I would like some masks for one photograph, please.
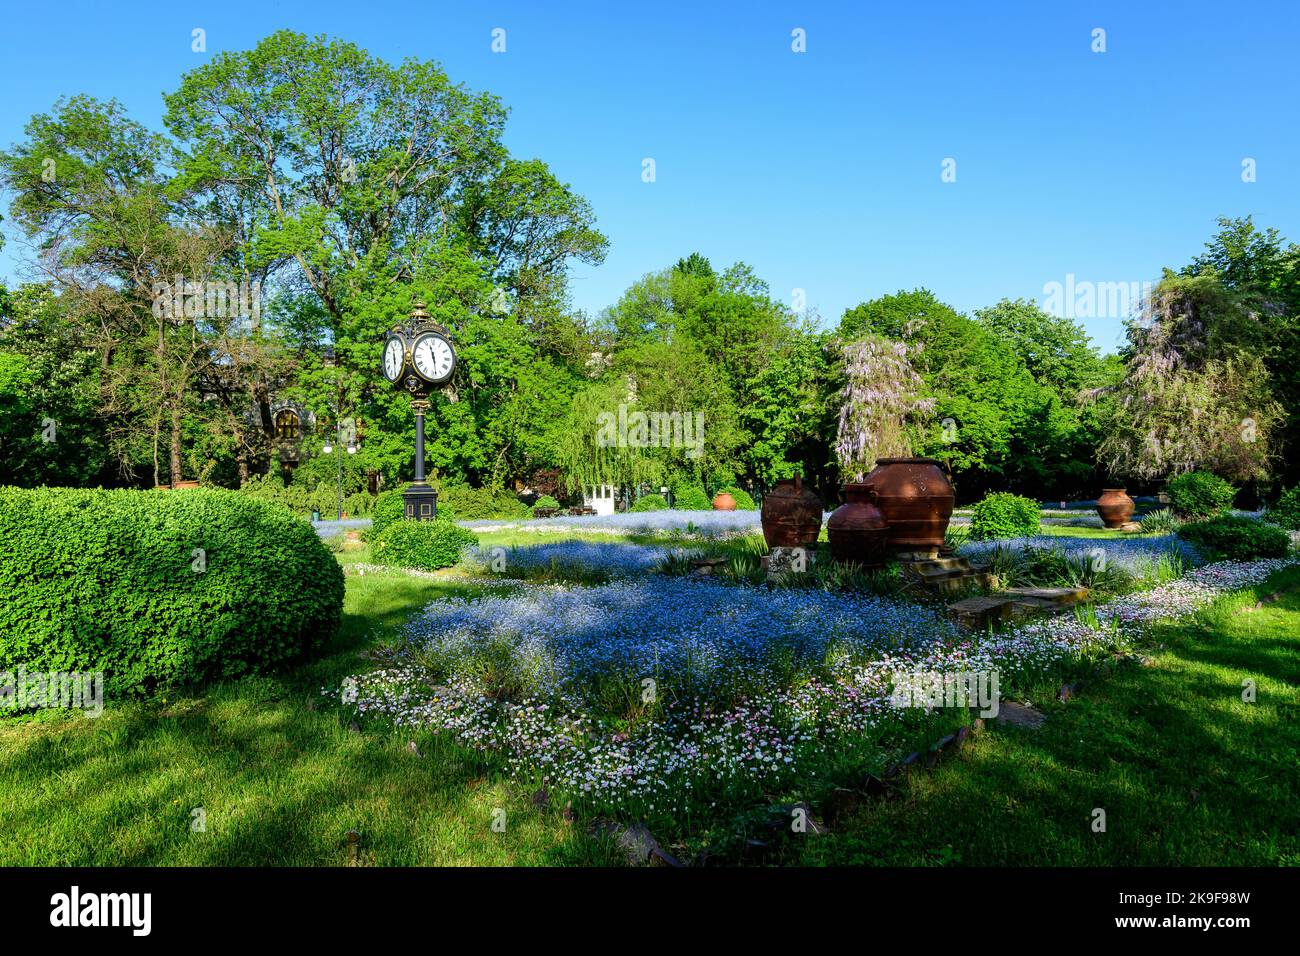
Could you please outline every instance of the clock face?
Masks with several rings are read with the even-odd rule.
[[[426,380],[435,383],[446,381],[451,376],[455,360],[451,345],[438,334],[426,334],[418,339],[413,349],[413,361],[416,371]]]
[[[404,363],[404,348],[401,338],[394,337],[389,339],[384,350],[383,363],[384,374],[391,381],[397,381],[401,374]]]

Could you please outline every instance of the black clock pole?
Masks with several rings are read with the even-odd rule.
[[[415,479],[411,486],[403,493],[405,518],[412,520],[426,521],[435,519],[437,511],[437,493],[426,483],[425,464],[425,415],[429,407],[429,402],[423,398],[416,398],[412,403],[416,419]]]
[[[415,413],[416,421],[415,482],[421,484],[425,484],[425,410],[427,406],[426,402],[418,400],[413,402],[413,408]]]

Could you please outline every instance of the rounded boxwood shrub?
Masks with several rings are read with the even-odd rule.
[[[970,528],[970,537],[974,540],[985,540],[1036,535],[1041,529],[1041,513],[1038,503],[1033,500],[1005,492],[996,492],[988,495],[974,506]]]
[[[213,489],[158,491],[2,488],[0,496],[0,671],[104,672],[106,689],[122,695],[259,672],[311,654],[337,633],[345,585],[340,566],[307,522],[275,504],[236,492]]]
[[[402,520],[404,515],[404,502],[402,493],[407,486],[403,485],[398,488],[384,491],[377,495],[371,509],[371,523],[366,536],[367,540],[373,541],[386,528],[395,522]]]
[[[1266,516],[1268,521],[1287,529],[1300,530],[1300,486],[1284,491],[1277,502],[1268,511]]]
[[[466,485],[443,485],[439,490],[439,508],[440,514],[444,504],[450,507],[459,520],[526,519],[531,517],[531,509],[514,494],[506,489],[476,488]]]
[[[1209,558],[1244,561],[1266,558],[1277,558],[1286,556],[1290,546],[1290,536],[1282,529],[1255,519],[1226,515],[1184,525],[1178,531],[1179,535],[1207,553]]]
[[[667,501],[659,493],[644,495],[634,503],[629,510],[631,512],[638,513],[664,510],[668,509]]]
[[[557,499],[549,495],[542,495],[532,504],[532,509],[535,513],[537,509],[543,509],[558,510],[561,506]]]
[[[1166,490],[1174,511],[1181,517],[1196,519],[1207,518],[1226,512],[1232,506],[1237,490],[1225,480],[1209,472],[1194,471],[1179,475],[1169,480]]]
[[[712,510],[712,505],[702,486],[698,485],[683,484],[674,493],[674,508],[681,510]]]
[[[731,495],[736,502],[737,510],[757,510],[757,505],[752,496],[743,490],[735,486],[727,486],[719,490],[719,493],[727,493]]]
[[[373,542],[372,553],[376,561],[385,565],[430,571],[453,566],[460,561],[466,550],[478,544],[477,536],[448,519],[440,518],[433,521],[399,521],[388,526]]]

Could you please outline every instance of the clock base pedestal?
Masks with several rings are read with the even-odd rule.
[[[437,492],[423,482],[416,482],[403,492],[404,508],[404,516],[405,520],[430,521],[435,520],[437,512]]]

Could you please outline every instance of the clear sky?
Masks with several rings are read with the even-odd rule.
[[[1048,283],[1137,283],[1186,263],[1212,234],[1216,215],[1248,215],[1300,241],[1300,78],[1300,4],[1289,2],[1108,2],[928,0],[924,3],[618,2],[235,2],[205,3],[3,2],[0,18],[0,144],[15,143],[28,116],[75,92],[120,99],[141,122],[160,128],[161,93],[175,89],[180,75],[222,50],[247,48],[279,27],[342,37],[394,62],[410,56],[439,61],[454,80],[498,94],[512,111],[505,138],[514,155],[541,158],[591,202],[611,245],[604,265],[574,269],[573,304],[594,314],[637,278],[698,250],[719,266],[746,260],[787,304],[799,288],[827,322],[865,298],[922,284],[963,311],[1013,296],[1044,300]],[[1101,347],[1112,350],[1122,338],[1119,315],[1080,318]],[[23,253],[8,222],[0,274],[14,278]],[[191,30],[206,30],[207,53],[191,51]],[[506,52],[492,52],[493,28],[505,29]],[[806,31],[806,53],[792,51],[795,29]],[[1243,159],[1254,159],[1256,182],[1243,182]],[[641,179],[645,158],[655,159],[656,181]],[[1105,30],[1105,53],[1093,52],[1095,29]],[[946,159],[955,160],[955,182],[941,179]]]

